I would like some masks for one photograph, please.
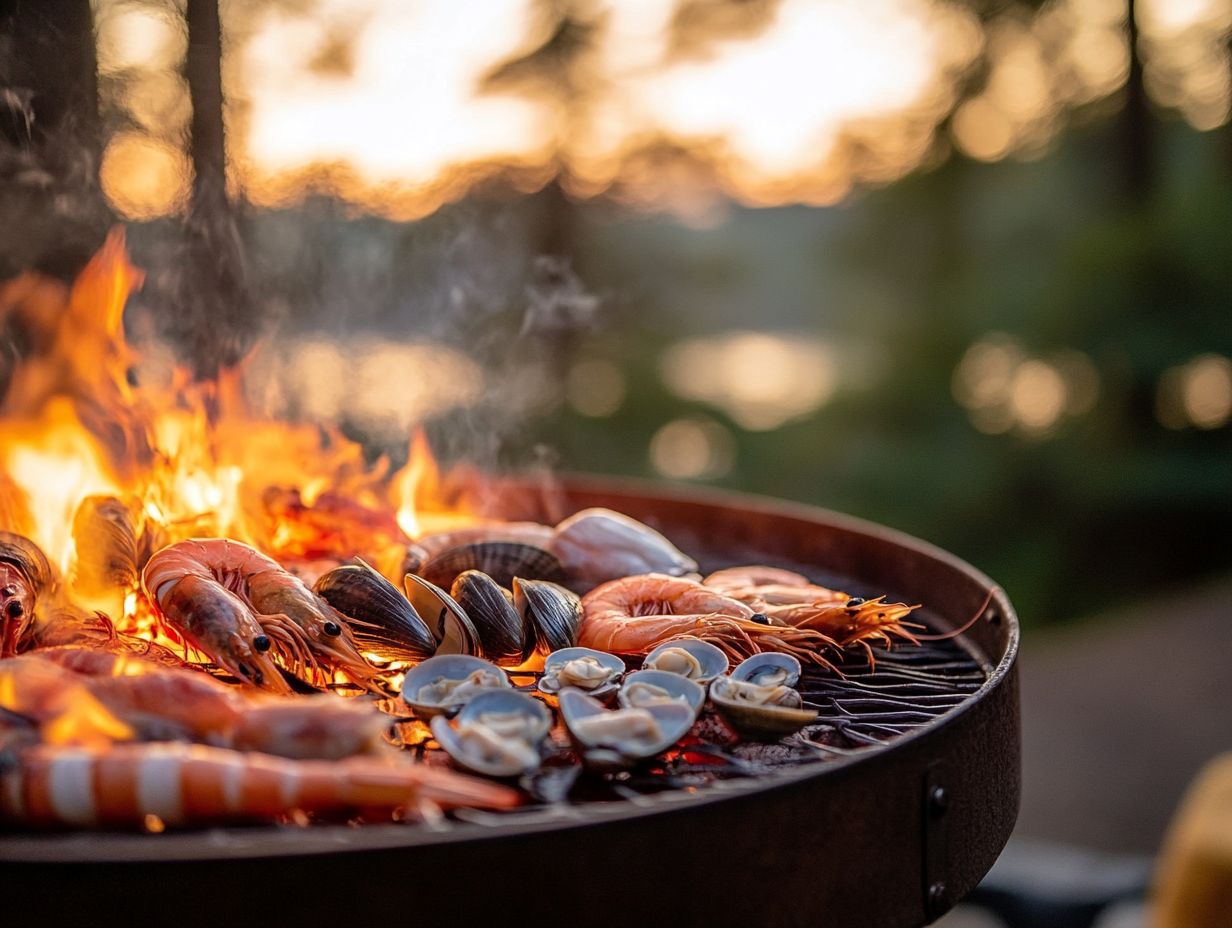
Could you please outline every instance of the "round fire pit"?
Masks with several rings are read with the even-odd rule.
[[[658,528],[709,568],[748,562],[790,566],[834,587],[926,604],[920,615],[938,631],[959,627],[984,609],[971,628],[946,646],[870,673],[865,666],[842,683],[862,698],[826,702],[841,728],[863,704],[901,700],[905,691],[933,712],[894,712],[900,727],[868,722],[869,738],[853,727],[854,746],[819,752],[819,760],[692,790],[676,789],[607,802],[561,803],[503,815],[473,813],[440,824],[241,828],[154,835],[80,833],[0,835],[6,917],[78,924],[102,921],[194,925],[232,918],[313,924],[474,924],[479,917],[542,924],[615,925],[673,923],[859,926],[916,926],[934,920],[973,888],[1000,854],[1016,819],[1020,785],[1017,673],[1018,625],[1010,602],[983,574],[935,547],[890,530],[818,509],[743,496],[575,478],[546,514],[538,494],[508,493],[508,518],[553,518],[591,505],[615,508]],[[959,695],[929,703],[929,681],[970,681]],[[907,655],[905,643],[885,657]]]

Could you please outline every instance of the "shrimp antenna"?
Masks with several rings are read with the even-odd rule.
[[[984,600],[973,616],[962,625],[945,633],[932,635],[922,635],[918,634],[914,636],[917,641],[939,641],[948,640],[960,636],[974,626],[987,609],[995,595],[999,592],[1004,593],[1003,589],[998,585],[994,585],[988,592]]]

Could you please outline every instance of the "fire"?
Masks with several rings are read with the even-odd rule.
[[[173,367],[156,377],[157,346],[130,347],[124,335],[123,308],[143,276],[127,259],[122,231],[116,230],[70,288],[30,272],[0,286],[0,324],[20,332],[30,351],[12,371],[0,415],[0,528],[29,536],[62,571],[74,607],[105,610],[120,631],[170,643],[156,628],[135,588],[95,600],[75,583],[85,546],[109,544],[105,537],[74,538],[74,520],[85,501],[114,500],[109,512],[132,534],[139,559],[166,544],[191,537],[225,536],[249,543],[304,574],[358,555],[380,564],[398,565],[409,541],[420,533],[428,507],[434,527],[461,519],[461,496],[443,504],[444,481],[421,431],[415,432],[407,465],[391,476],[388,460],[368,461],[361,446],[333,428],[274,420],[252,412],[244,395],[244,363],[209,381],[194,381],[186,368]]]

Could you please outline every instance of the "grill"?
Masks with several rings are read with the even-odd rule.
[[[230,829],[153,836],[118,834],[11,835],[0,838],[6,912],[78,923],[98,912],[123,913],[123,921],[205,924],[233,914],[308,920],[452,922],[510,917],[600,925],[664,921],[761,924],[918,925],[933,920],[973,888],[995,860],[1013,828],[1019,797],[1019,731],[1016,669],[1017,623],[1008,600],[987,578],[947,553],[892,531],[825,511],[729,494],[667,492],[637,485],[574,479],[550,505],[524,485],[509,483],[499,496],[505,516],[550,519],[586,506],[611,506],[654,525],[711,567],[759,562],[799,569],[817,580],[859,595],[880,593],[928,605],[917,615],[934,630],[954,629],[979,616],[970,629],[954,639],[873,652],[874,670],[865,657],[846,658],[842,674],[809,672],[800,691],[822,713],[798,747],[700,747],[678,751],[656,767],[610,783],[568,803],[550,801],[565,790],[545,776],[535,804],[512,814],[467,812],[433,825]]]

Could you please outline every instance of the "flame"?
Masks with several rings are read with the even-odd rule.
[[[401,553],[424,525],[420,510],[430,509],[433,524],[448,524],[465,499],[442,500],[446,485],[421,429],[414,433],[406,466],[391,476],[388,460],[368,461],[361,446],[333,428],[274,420],[253,412],[246,399],[243,362],[211,381],[195,381],[186,368],[159,362],[167,353],[157,345],[129,346],[122,318],[128,297],[143,279],[126,255],[122,229],[114,232],[70,288],[30,272],[0,286],[0,324],[20,331],[30,350],[13,370],[0,414],[0,527],[29,536],[63,572],[71,605],[86,609],[105,608],[117,629],[169,645],[180,643],[158,628],[137,589],[116,589],[103,603],[75,589],[76,566],[115,541],[106,523],[89,529],[90,537],[73,538],[74,519],[86,497],[115,497],[129,515],[137,549],[144,554],[188,537],[223,536],[245,541],[307,575],[357,555],[379,563],[401,564]]]

